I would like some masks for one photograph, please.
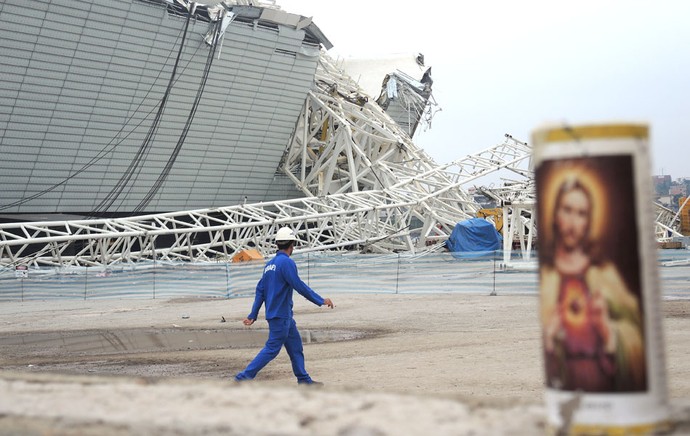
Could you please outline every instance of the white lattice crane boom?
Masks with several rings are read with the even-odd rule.
[[[531,154],[528,146],[508,136],[502,144],[440,167],[404,133],[377,105],[367,102],[358,105],[365,97],[362,91],[324,56],[315,91],[308,95],[291,144],[286,151],[281,168],[305,194],[305,198],[127,218],[55,222],[0,224],[0,253],[3,264],[30,263],[42,265],[103,265],[154,258],[177,259],[193,261],[227,258],[243,248],[255,247],[266,254],[272,251],[271,237],[279,226],[289,225],[296,230],[306,250],[361,249],[378,252],[406,250],[413,251],[426,245],[427,240],[442,240],[457,221],[474,215],[478,207],[461,185],[501,168],[517,165]],[[413,229],[413,221],[422,225]]]

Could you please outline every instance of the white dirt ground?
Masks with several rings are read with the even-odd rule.
[[[125,349],[113,354],[94,351],[69,352],[56,343],[51,349],[39,349],[28,344],[2,347],[2,339],[34,332],[114,332],[122,330],[243,331],[241,321],[250,310],[250,299],[107,300],[10,302],[0,304],[0,435],[16,434],[57,435],[191,434],[316,435],[366,436],[373,435],[527,435],[544,433],[543,382],[537,296],[345,294],[327,295],[335,301],[336,309],[319,308],[295,295],[295,317],[305,340],[307,368],[314,379],[325,382],[324,388],[297,387],[284,351],[251,382],[237,385],[230,378],[252,359],[262,344],[195,350]],[[676,428],[672,434],[690,434],[690,301],[668,301],[663,304],[670,400]],[[354,331],[366,336],[355,340],[320,342],[324,332]],[[251,329],[265,330],[268,324],[261,319]]]

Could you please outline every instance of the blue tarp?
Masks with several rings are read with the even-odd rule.
[[[461,222],[456,225],[449,238],[446,242],[447,247],[454,257],[472,257],[485,255],[493,252],[493,251],[502,249],[502,237],[492,223],[482,218],[473,218]]]

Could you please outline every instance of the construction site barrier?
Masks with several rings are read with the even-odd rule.
[[[501,250],[479,256],[470,253],[458,255],[444,252],[415,255],[407,253],[377,255],[371,254],[309,253],[295,254],[293,258],[297,264],[300,277],[316,291],[326,295],[341,293],[468,293],[492,295],[536,294],[538,281],[536,260],[526,261],[516,258],[506,265]],[[253,297],[255,287],[263,269],[264,261],[232,262],[155,262],[151,261],[102,267],[73,267],[59,270],[50,268],[19,270],[7,268],[0,270],[0,302],[11,301],[68,299],[100,299],[204,297],[230,298]],[[671,262],[674,266],[661,268],[662,291],[668,298],[690,298],[690,287],[686,279],[690,276],[690,262],[681,262],[690,258],[689,250],[659,250],[659,265]]]

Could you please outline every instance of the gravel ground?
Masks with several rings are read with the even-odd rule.
[[[544,433],[543,380],[536,295],[493,296],[448,294],[425,295],[332,295],[336,309],[319,308],[297,297],[294,314],[304,338],[307,368],[314,379],[325,382],[324,388],[297,387],[285,352],[265,368],[254,382],[237,385],[230,378],[252,359],[264,341],[267,325],[263,319],[248,329],[240,323],[250,308],[250,299],[214,299],[39,301],[0,303],[0,434],[79,434],[83,435],[158,434],[359,435],[399,435],[432,433],[436,435],[515,435]],[[663,303],[669,390],[676,434],[690,434],[690,301],[678,300]]]

